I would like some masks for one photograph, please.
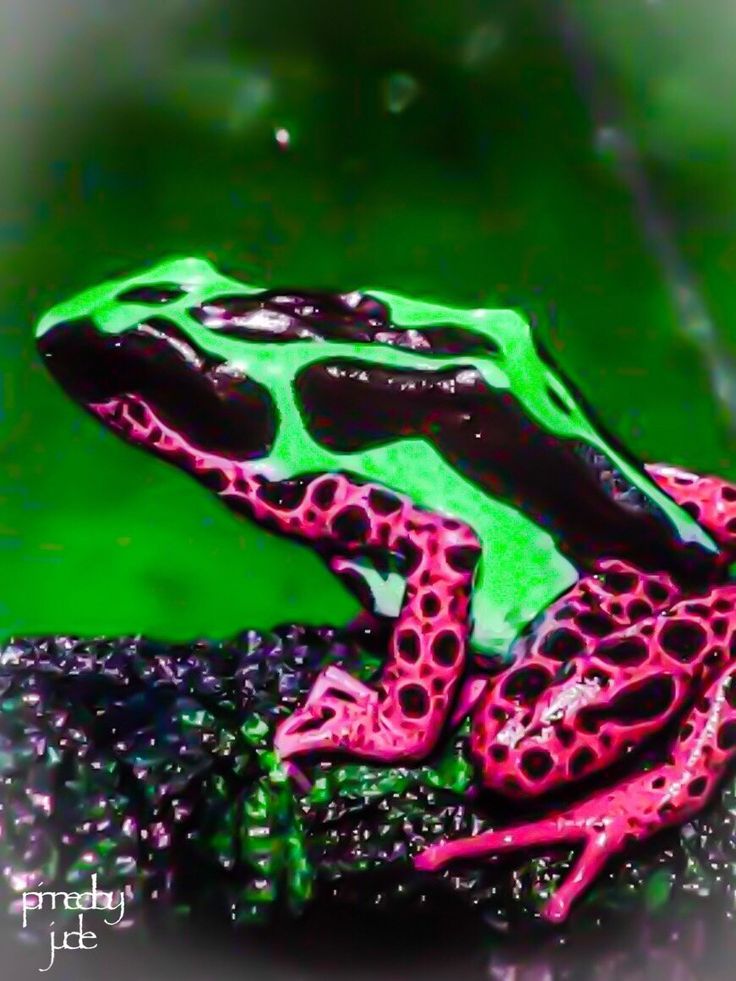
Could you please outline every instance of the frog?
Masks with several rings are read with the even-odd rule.
[[[641,462],[613,437],[523,311],[495,307],[460,308],[371,288],[342,292],[245,285],[201,257],[173,257],[132,275],[111,279],[53,307],[38,323],[35,336],[42,360],[66,393],[119,437],[189,473],[239,516],[308,546],[361,601],[360,630],[383,629],[380,669],[366,682],[331,663],[317,677],[303,703],[278,724],[273,747],[286,769],[298,758],[352,759],[377,765],[419,765],[437,751],[447,733],[465,724],[476,778],[472,790],[532,808],[534,818],[426,846],[412,857],[419,875],[452,863],[522,851],[570,847],[579,857],[541,911],[546,920],[561,924],[613,857],[704,807],[736,753],[736,585],[729,570],[736,554],[736,486],[667,464]],[[651,767],[636,766],[640,751],[666,731],[670,754]]]

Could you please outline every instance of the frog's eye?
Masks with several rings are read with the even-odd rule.
[[[131,288],[117,295],[116,299],[123,302],[151,305],[158,305],[172,302],[185,295],[185,290],[174,284],[158,283]]]

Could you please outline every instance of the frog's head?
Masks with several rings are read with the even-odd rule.
[[[145,417],[152,415],[195,447],[207,448],[207,452],[241,460],[262,454],[273,440],[275,425],[272,402],[266,389],[235,367],[229,355],[230,348],[204,323],[197,321],[189,311],[205,308],[209,296],[237,292],[246,303],[251,289],[219,275],[209,262],[197,259],[178,259],[161,263],[144,274],[95,287],[54,308],[41,321],[37,330],[38,346],[47,367],[69,395],[120,434],[157,452],[158,431],[146,432]]]
[[[36,340],[47,367],[69,395],[121,435],[159,454],[177,457],[176,462],[190,470],[180,454],[166,453],[159,440],[162,429],[202,453],[242,461],[266,455],[274,442],[278,414],[272,396],[274,382],[267,369],[256,378],[257,352],[277,341],[325,340],[325,331],[338,330],[344,339],[361,343],[385,320],[387,310],[379,301],[364,293],[341,294],[293,292],[249,286],[221,274],[210,262],[197,258],[169,259],[138,275],[101,284],[53,308],[39,323]]]

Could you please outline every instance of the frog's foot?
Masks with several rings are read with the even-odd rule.
[[[646,467],[649,474],[664,491],[706,528],[721,547],[731,554],[736,553],[736,485],[714,476],[703,476],[675,467],[662,464],[651,464]]]
[[[304,704],[279,726],[273,744],[283,760],[295,755],[312,752],[335,752],[346,751],[361,752],[366,755],[390,756],[400,734],[381,716],[378,692],[336,666],[328,666],[317,678]]]
[[[455,860],[484,857],[531,849],[538,850],[549,846],[556,849],[583,846],[574,867],[542,910],[542,915],[551,922],[560,922],[566,919],[575,900],[589,888],[612,856],[621,850],[630,833],[629,822],[634,819],[635,809],[624,795],[607,794],[548,819],[483,833],[477,836],[436,844],[415,857],[415,865],[419,870],[434,871]]]
[[[435,844],[415,858],[416,867],[425,870],[435,870],[454,860],[483,857],[528,849],[569,847],[581,849],[574,867],[543,909],[541,914],[553,923],[565,920],[574,902],[588,889],[611,858],[632,843],[646,839],[665,827],[680,824],[694,815],[707,802],[736,752],[736,664],[727,664],[684,719],[665,763],[646,772],[636,774],[608,790],[603,790],[549,818],[483,833],[476,836]]]

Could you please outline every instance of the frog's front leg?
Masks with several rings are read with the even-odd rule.
[[[582,847],[573,870],[542,911],[548,920],[560,921],[566,918],[574,901],[584,893],[612,857],[633,842],[646,839],[664,827],[682,823],[702,807],[716,787],[736,749],[736,666],[733,662],[733,650],[736,637],[736,586],[724,586],[713,589],[707,596],[708,605],[717,613],[711,638],[699,661],[707,670],[704,690],[682,722],[665,763],[653,769],[637,774],[547,818],[432,846],[414,860],[419,869],[436,870],[451,861],[549,846]],[[673,618],[664,617],[664,630]]]
[[[404,600],[391,637],[387,661],[376,688],[367,686],[333,665],[321,674],[304,705],[278,727],[274,745],[283,759],[302,753],[342,751],[383,762],[420,758],[431,750],[446,719],[464,664],[470,627],[469,616],[471,582],[481,549],[475,534],[464,524],[421,509],[404,497],[372,484],[358,484],[342,474],[325,474],[294,481],[269,482],[242,469],[220,493],[226,498],[239,498],[255,519],[290,535],[306,539],[328,552],[359,553],[391,553],[402,560],[406,584]]]

